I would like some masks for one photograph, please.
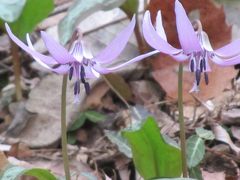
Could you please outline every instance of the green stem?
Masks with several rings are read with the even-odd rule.
[[[64,167],[65,174],[66,180],[71,180],[70,172],[69,167],[69,162],[67,150],[67,134],[66,117],[66,96],[67,84],[67,80],[68,76],[66,75],[63,76],[62,87],[61,104],[61,133],[62,139],[61,137],[62,143],[62,152]]]
[[[21,65],[19,55],[18,47],[11,39],[10,41],[11,47],[11,51],[13,59],[13,65],[15,81],[16,96],[16,100],[19,101],[22,99],[22,95],[21,80]]]
[[[178,104],[179,118],[180,134],[181,148],[182,166],[183,177],[187,177],[188,175],[187,163],[186,158],[186,145],[185,128],[184,120],[183,107],[183,64],[181,63],[179,64],[178,79]]]

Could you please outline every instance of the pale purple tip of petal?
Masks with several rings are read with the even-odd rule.
[[[166,54],[171,54],[169,55],[177,54],[183,50],[177,49],[173,47],[166,41],[158,35],[158,34],[154,28],[152,24],[150,16],[150,12],[148,11],[146,11],[144,15],[143,22],[143,34],[145,39],[150,46],[157,50]]]
[[[70,62],[74,62],[75,60],[75,59],[66,49],[53,39],[53,38],[43,31],[41,31],[41,36],[49,52],[54,58],[55,60],[61,64],[65,64]]]
[[[129,25],[125,28],[116,36],[113,41],[109,43],[107,47],[98,54],[94,59],[94,61],[101,63],[108,63],[112,61],[119,56],[119,55],[123,50],[127,44],[130,37],[134,30],[135,25],[136,21],[136,19],[135,15],[134,15]]]
[[[38,51],[33,50],[25,44],[14,35],[11,30],[7,23],[5,23],[5,27],[7,32],[9,36],[12,40],[13,41],[20,47],[25,51],[31,55],[32,57],[37,58],[43,62],[44,63],[50,65],[52,64],[53,65],[57,63],[53,58],[42,54],[37,52]]]
[[[177,24],[177,27],[178,35],[181,46],[186,54],[194,52],[201,51],[202,49],[198,39],[191,23],[181,3],[177,0],[175,2],[176,26]]]
[[[116,66],[107,68],[103,67],[98,64],[97,64],[94,66],[93,67],[96,71],[102,74],[106,74],[112,72],[113,72],[121,68],[131,64],[133,63],[144,59],[155,54],[159,53],[159,51],[157,50],[153,51],[151,51],[151,52],[140,55],[126,62]]]
[[[235,65],[240,64],[240,55],[232,58],[226,59],[221,59],[223,58],[216,56],[218,55],[214,55],[214,56],[209,58],[215,63],[221,66],[231,66]]]
[[[225,46],[218,49],[213,52],[215,53],[219,56],[226,58],[229,57],[229,58],[235,56],[240,55],[240,39],[236,40],[226,45]]]

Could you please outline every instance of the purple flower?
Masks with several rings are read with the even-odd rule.
[[[189,70],[195,73],[195,81],[193,87],[190,92],[199,91],[199,86],[202,73],[206,84],[208,84],[208,76],[207,72],[211,71],[208,60],[210,60],[217,64],[221,66],[228,66],[238,64],[240,63],[240,40],[237,40],[219,49],[215,50],[214,51],[209,41],[208,35],[203,31],[200,21],[195,21],[196,25],[198,25],[198,29],[195,33],[193,26],[190,21],[181,3],[177,0],[175,2],[176,25],[179,39],[182,49],[178,49],[173,47],[167,42],[167,38],[162,24],[161,12],[159,10],[156,19],[156,30],[153,26],[150,17],[149,10],[144,14],[143,25],[143,34],[145,39],[150,46],[159,51],[169,55],[179,62],[189,60]]]
[[[56,73],[61,74],[69,73],[69,79],[75,78],[74,90],[75,100],[77,100],[79,96],[80,92],[80,86],[81,82],[85,87],[86,93],[89,93],[90,89],[89,83],[85,79],[92,78],[98,78],[100,74],[104,74],[115,71],[122,67],[132,63],[143,59],[159,52],[158,50],[153,51],[136,57],[124,63],[114,67],[109,68],[103,67],[113,62],[114,58],[115,60],[123,50],[127,43],[134,29],[135,23],[135,15],[131,21],[129,25],[120,32],[111,43],[97,55],[94,57],[89,49],[81,38],[81,36],[73,42],[72,46],[69,51],[59,44],[52,38],[46,33],[42,31],[41,36],[51,56],[41,54],[34,50],[33,46],[27,33],[27,40],[28,46],[19,40],[11,31],[8,25],[9,24],[5,24],[6,29],[10,38],[19,46],[25,51],[31,55],[37,62],[46,68]]]

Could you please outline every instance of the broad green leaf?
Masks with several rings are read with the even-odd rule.
[[[189,175],[191,178],[195,178],[199,180],[203,180],[202,174],[200,169],[197,165],[196,167],[190,168],[189,171]]]
[[[67,135],[67,140],[68,144],[72,144],[72,145],[76,144],[77,141],[76,136],[76,131],[72,131],[74,132],[68,132]]]
[[[197,135],[202,138],[208,140],[213,140],[215,137],[212,131],[204,129],[205,128],[197,128],[196,131]]]
[[[15,180],[19,178],[23,175],[28,175],[36,178],[42,180],[57,180],[57,178],[47,170],[38,168],[27,169],[22,167],[9,165],[9,167],[3,171],[1,173],[1,180]]]
[[[157,124],[152,117],[148,117],[139,130],[133,131],[123,131],[123,135],[128,141],[132,150],[133,156],[133,160],[136,168],[141,176],[145,179],[149,179],[165,177],[179,177],[181,174],[181,153],[179,149],[172,146],[166,143],[161,135]]]
[[[187,163],[189,168],[191,168],[197,166],[202,160],[204,156],[205,152],[205,148],[204,141],[199,136],[195,135],[194,135],[190,137],[189,137],[187,141]]]
[[[51,174],[49,170],[37,168],[32,168],[34,169],[26,170],[24,173],[24,175],[32,176],[38,178],[40,180],[57,180],[57,178],[53,175]]]
[[[134,16],[132,15],[138,12],[139,3],[139,0],[126,0],[124,4],[120,7],[127,15],[131,17],[132,16]]]
[[[58,28],[60,37],[60,41],[62,44],[66,44],[67,42],[71,37],[76,27],[79,23],[90,15],[100,10],[108,10],[119,6],[125,2],[125,0],[88,0],[87,2],[82,0],[76,0],[73,4],[69,9],[67,14],[59,24]]]
[[[49,14],[53,9],[54,7],[53,0],[40,0],[42,1],[36,0],[27,0],[25,5],[20,16],[17,20],[12,23],[10,23],[10,26],[15,35],[16,35],[20,38],[25,38],[27,32],[32,32],[37,24],[49,15]]]
[[[85,117],[84,111],[82,114],[81,112],[79,116],[70,127],[68,130],[69,131],[74,131],[78,129],[84,124],[86,120],[86,115]]]
[[[117,145],[118,148],[120,152],[121,152],[127,156],[128,158],[132,158],[132,154],[131,149],[129,145],[126,140],[127,139],[125,139],[121,136],[122,135],[118,133],[113,131],[105,130],[104,132],[105,134],[112,143]]]
[[[98,112],[94,111],[88,111],[84,112],[85,117],[89,120],[95,123],[97,122],[106,120],[106,116]]]
[[[1,0],[0,5],[0,17],[3,21],[12,22],[18,19],[26,2],[26,0]]]

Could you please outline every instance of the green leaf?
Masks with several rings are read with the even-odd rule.
[[[120,7],[128,16],[132,17],[133,15],[134,14],[138,12],[139,2],[138,0],[126,0],[126,2]]]
[[[197,135],[202,138],[208,140],[213,140],[215,137],[212,131],[204,129],[205,128],[197,128],[196,131]]]
[[[200,169],[197,165],[196,167],[190,168],[189,171],[189,175],[191,178],[195,178],[199,180],[203,180],[202,174]]]
[[[132,150],[133,155],[133,159],[135,166],[139,173],[144,179],[148,179],[164,177],[179,177],[181,174],[181,153],[179,149],[172,146],[166,143],[161,135],[157,124],[152,117],[148,117],[139,130],[133,131],[123,131],[123,135],[128,141]]]
[[[204,156],[205,152],[205,148],[204,141],[199,136],[195,135],[192,135],[187,141],[187,163],[189,168],[191,168],[197,166],[202,160]]]
[[[67,135],[67,140],[68,144],[72,144],[72,145],[76,144],[77,141],[76,136],[76,131],[72,132],[68,132]]]
[[[22,11],[22,13],[20,16],[15,22],[11,23],[10,22],[10,26],[15,35],[16,35],[20,38],[25,38],[26,33],[31,32],[32,32],[37,24],[49,15],[49,14],[53,9],[54,7],[53,0],[40,0],[42,1],[36,0],[27,0],[27,1]]]
[[[128,158],[132,158],[132,152],[130,147],[126,140],[127,139],[125,139],[121,136],[122,135],[118,133],[113,131],[105,130],[104,132],[105,134],[112,143],[117,145],[118,148],[120,152],[121,152],[127,156]]]
[[[47,170],[38,168],[27,169],[22,167],[16,166],[10,166],[2,172],[1,173],[1,180],[15,180],[19,178],[23,175],[27,175],[32,176],[41,180],[57,180],[57,178]]]
[[[98,112],[94,111],[88,111],[84,112],[84,114],[88,120],[93,121],[91,122],[97,123],[97,122],[106,120],[106,116]]]
[[[1,0],[0,7],[0,17],[3,21],[12,22],[18,19],[23,9],[26,2],[26,0]]]
[[[107,10],[120,6],[123,2],[124,4],[125,0],[88,0],[86,4],[86,1],[75,0],[74,4],[69,8],[67,15],[63,18],[59,24],[58,28],[59,32],[60,41],[62,44],[66,44],[67,42],[71,37],[76,27],[79,23],[90,15],[100,10]]]
[[[53,175],[51,174],[49,170],[37,168],[32,168],[34,169],[26,170],[24,173],[24,175],[32,176],[38,178],[40,180],[57,180],[57,178]]]
[[[86,121],[86,117],[84,113],[80,113],[79,117],[78,117],[70,127],[68,130],[69,131],[74,131],[80,128],[81,126],[82,128],[82,126],[85,122]]]

